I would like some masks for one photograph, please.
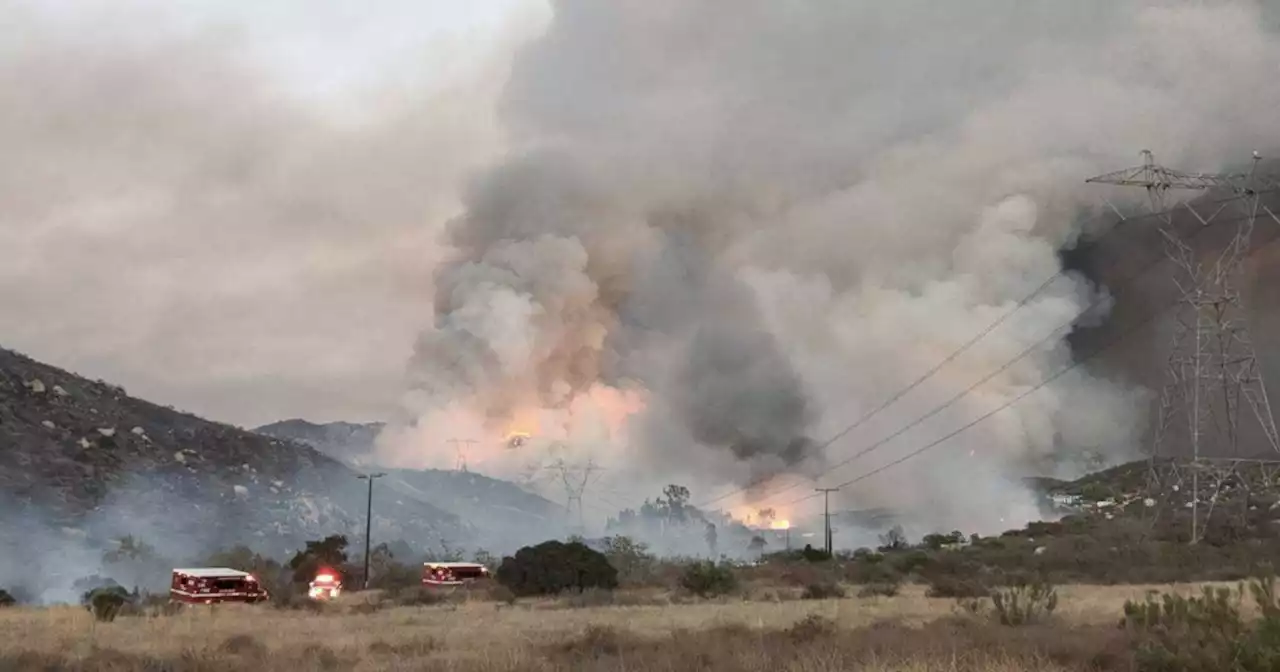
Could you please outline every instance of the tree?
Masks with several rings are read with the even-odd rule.
[[[707,523],[704,537],[708,545],[710,556],[713,559],[718,556],[718,538],[716,526],[712,523]]]
[[[763,554],[764,550],[767,546],[767,541],[762,536],[756,535],[750,541],[748,547],[748,551],[754,554],[760,555]]]
[[[768,525],[776,519],[776,511],[772,508],[761,509],[757,514],[760,525]]]
[[[485,566],[491,570],[496,570],[500,560],[487,550],[483,549],[478,549],[474,552],[472,561]]]
[[[205,564],[214,567],[225,567],[247,572],[254,576],[263,587],[273,594],[283,594],[282,585],[290,580],[281,563],[271,558],[260,555],[247,546],[239,545],[228,550],[215,553],[205,560]]]
[[[116,539],[117,545],[115,549],[105,552],[103,556],[103,563],[110,564],[149,561],[158,557],[155,549],[141,540],[129,535]]]
[[[391,545],[384,543],[374,547],[370,554],[370,587],[376,589],[384,589],[406,588],[416,586],[421,582],[421,567],[407,565],[397,560],[397,554]]]
[[[617,570],[621,582],[631,584],[639,584],[647,582],[653,577],[655,558],[648,553],[648,547],[645,543],[636,542],[629,537],[622,536],[605,537],[605,555],[610,564]]]
[[[687,504],[690,497],[690,492],[688,487],[672,484],[665,487],[663,491],[667,512],[667,516],[670,520],[681,522],[685,521],[687,517]]]
[[[612,590],[618,586],[618,570],[611,565],[605,555],[577,542],[564,543],[556,540],[550,540],[534,546],[523,547],[513,556],[504,558],[497,572],[496,580],[518,596],[543,595],[553,595],[568,590],[582,591],[589,588]]]
[[[305,584],[310,582],[321,567],[327,568],[341,572],[344,568],[348,560],[346,553],[348,541],[345,535],[332,535],[322,540],[316,541],[307,541],[304,550],[298,551],[290,561],[289,566],[293,571],[293,584]]]
[[[895,525],[884,534],[880,536],[881,546],[879,550],[884,551],[893,551],[906,549],[910,545],[903,529],[900,525]]]

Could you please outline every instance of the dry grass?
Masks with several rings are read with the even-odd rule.
[[[1115,627],[1125,601],[1163,587],[1074,587],[1060,588],[1061,603],[1053,626],[1003,628],[956,616],[954,601],[926,598],[922,589],[908,586],[899,597],[801,601],[742,601],[671,603],[660,594],[621,596],[610,606],[577,606],[553,600],[504,604],[481,601],[420,607],[369,608],[369,596],[351,595],[320,613],[232,605],[188,609],[176,616],[120,619],[113,623],[95,623],[83,609],[69,608],[0,610],[0,670],[171,670],[175,672],[249,670],[447,670],[485,672],[576,670],[680,671],[685,670],[819,672],[829,670],[1049,670],[1128,669],[1121,634]]]

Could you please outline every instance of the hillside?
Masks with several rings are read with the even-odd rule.
[[[263,436],[131,397],[122,389],[103,382],[95,382],[0,348],[0,495],[5,501],[0,513],[0,544],[7,546],[19,537],[28,547],[34,534],[46,545],[76,543],[89,547],[124,534],[135,534],[174,557],[192,557],[209,550],[241,542],[271,553],[289,553],[305,541],[336,533],[348,533],[354,546],[362,543],[365,513],[365,485],[349,467],[304,444]],[[375,536],[385,540],[404,540],[419,548],[430,548],[445,540],[458,545],[474,537],[475,530],[455,515],[413,497],[381,495],[374,502]]]
[[[389,475],[379,484],[398,495],[417,499],[464,518],[477,530],[475,544],[495,552],[510,552],[523,545],[567,534],[565,523],[567,514],[564,507],[509,482],[470,472],[437,470],[383,469]],[[332,457],[355,464],[370,453],[381,423],[357,424],[341,422],[321,424],[295,419],[259,427],[254,431],[274,438],[304,443]]]
[[[343,422],[335,422],[319,424],[300,419],[290,419],[255,428],[254,432],[275,438],[295,441],[307,444],[329,456],[347,463],[359,463],[367,459],[372,452],[376,438],[383,428],[384,423],[368,423],[364,424]]]

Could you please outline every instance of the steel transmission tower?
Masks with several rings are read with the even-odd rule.
[[[1257,219],[1263,213],[1280,224],[1280,218],[1261,203],[1262,194],[1280,189],[1280,180],[1259,174],[1257,152],[1249,173],[1225,174],[1184,173],[1157,165],[1150,150],[1143,150],[1143,165],[1093,177],[1085,182],[1145,188],[1173,273],[1173,281],[1179,295],[1151,454],[1148,480],[1151,491],[1168,498],[1190,486],[1191,544],[1201,540],[1220,493],[1233,479],[1247,488],[1249,480],[1236,472],[1243,465],[1263,467],[1268,483],[1280,461],[1280,440],[1257,357],[1249,333],[1237,283]],[[1228,241],[1224,244],[1192,248],[1189,237],[1175,226],[1175,214],[1185,210],[1204,228],[1219,220]],[[1189,200],[1169,208],[1165,200],[1173,189],[1228,192],[1234,196],[1203,207]],[[1243,211],[1224,218],[1232,204]],[[1224,225],[1235,221],[1234,232]]]
[[[577,466],[571,465],[561,458],[550,467],[559,472],[566,491],[567,501],[567,511],[571,516],[576,505],[579,532],[585,531],[585,517],[582,498],[584,492],[593,474],[603,470],[590,459],[583,465]]]
[[[479,442],[472,439],[463,439],[453,438],[446,441],[454,446],[456,454],[455,471],[467,472],[467,452],[459,446],[466,445],[468,451],[473,446]]]

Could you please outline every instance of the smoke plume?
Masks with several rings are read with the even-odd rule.
[[[836,483],[888,464],[1011,400],[1073,361],[1064,333],[949,408],[850,465],[824,475],[824,468],[906,425],[993,371],[1107,294],[1078,276],[1064,275],[981,342],[890,408],[831,446],[822,443],[941,361],[1060,270],[1058,251],[1091,230],[1084,215],[1100,202],[1081,182],[1093,174],[1134,164],[1145,147],[1169,164],[1207,171],[1271,143],[1280,45],[1258,3],[1051,1],[824,3],[557,0],[549,30],[519,54],[502,96],[501,119],[511,139],[508,159],[476,175],[446,236],[453,255],[436,270],[434,325],[420,335],[410,364],[409,422],[382,437],[383,459],[424,464],[442,451],[429,445],[464,430],[482,438],[497,464],[521,460],[497,446],[531,416],[541,434],[627,471],[630,484],[685,483],[707,495],[781,469],[791,474],[730,503],[778,506],[811,492],[809,477]],[[843,507],[896,506],[925,527],[991,532],[1039,515],[1018,478],[1053,464],[1078,464],[1093,450],[1115,459],[1134,453],[1144,430],[1145,396],[1084,370],[1075,370],[975,428],[844,493]],[[644,401],[585,449],[575,438],[587,423],[572,407],[603,389]],[[794,484],[787,497],[769,493]]]

